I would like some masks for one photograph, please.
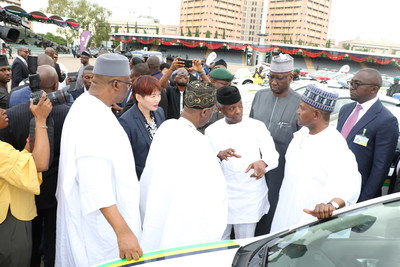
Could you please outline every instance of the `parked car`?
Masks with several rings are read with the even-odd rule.
[[[131,266],[142,265],[152,267],[162,266],[185,267],[202,267],[206,266],[219,267],[246,267],[250,266],[265,267],[280,267],[284,266],[297,267],[379,267],[383,266],[388,267],[398,266],[400,261],[400,229],[399,225],[400,217],[400,192],[360,203],[337,210],[330,218],[323,220],[313,218],[306,222],[290,227],[279,232],[253,238],[212,242],[203,244],[191,245],[145,253],[139,261],[129,261],[118,259],[98,266]]]

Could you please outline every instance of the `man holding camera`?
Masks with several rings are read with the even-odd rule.
[[[43,230],[44,234],[45,250],[46,259],[50,265],[54,265],[55,253],[56,212],[57,203],[55,197],[58,175],[58,169],[61,133],[64,121],[69,109],[67,105],[62,104],[54,106],[48,118],[51,160],[48,171],[43,172],[43,182],[40,187],[41,194],[35,197],[38,215],[32,222],[32,263],[35,267],[40,265],[41,257],[39,249]],[[0,139],[10,144],[16,149],[21,150],[25,147],[26,137],[29,136],[30,125],[33,115],[30,110],[30,102],[25,102],[7,110],[9,121],[9,127],[0,131]],[[54,68],[48,65],[38,66],[38,71],[40,78],[40,88],[46,93],[50,93],[56,91],[58,87],[58,76]],[[53,129],[50,128],[53,124]]]
[[[175,120],[179,118],[184,106],[184,97],[188,82],[189,82],[189,73],[185,67],[189,66],[188,63],[184,64],[189,60],[183,60],[182,61],[180,57],[176,57],[173,62],[170,68],[160,80],[161,87],[165,88],[167,94],[168,104],[168,109],[165,113],[167,119],[175,118]],[[205,72],[202,68],[201,61],[197,59],[192,60],[193,69],[199,73],[199,75],[203,81],[210,82],[210,81]],[[166,87],[169,79],[173,75],[173,79],[176,85]]]

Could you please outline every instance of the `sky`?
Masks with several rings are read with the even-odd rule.
[[[400,1],[396,0],[332,0],[331,18],[330,23],[328,37],[337,41],[348,40],[359,38],[369,41],[398,43],[400,45],[400,35],[398,30],[400,11]],[[141,15],[150,15],[159,20],[162,24],[175,25],[179,25],[180,5],[181,0],[89,0],[90,2],[96,3],[111,10],[113,14],[111,20],[126,20],[130,17],[137,17]],[[48,0],[21,0],[22,6],[26,11],[31,11],[47,7]]]

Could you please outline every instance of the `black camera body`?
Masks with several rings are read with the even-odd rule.
[[[35,105],[39,102],[42,95],[45,91],[40,89],[40,83],[41,83],[39,74],[37,72],[37,56],[28,56],[28,61],[27,59],[29,74],[29,86],[32,92],[30,97]],[[69,85],[60,90],[55,91],[47,94],[46,98],[50,100],[53,106],[68,103],[73,103],[74,101],[73,97],[68,90],[69,90]]]
[[[193,64],[192,60],[188,59],[180,59],[180,61],[183,61],[185,65],[184,66],[184,67],[189,68],[190,68],[194,65]]]

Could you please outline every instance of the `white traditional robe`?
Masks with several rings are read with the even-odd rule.
[[[139,187],[134,166],[135,164],[129,140],[125,132],[109,108],[101,101],[88,93],[78,98],[72,106],[63,125],[57,193],[58,206],[57,215],[56,257],[56,266],[89,266],[114,259],[119,257],[119,250],[115,233],[99,209],[111,206],[115,204],[130,228],[139,239],[141,235],[139,204]]]
[[[151,145],[144,170],[140,180],[141,192],[140,208],[143,222],[143,230],[141,246],[145,252],[149,251],[199,243],[221,240],[224,231],[227,223],[227,197],[225,180],[217,159],[204,135],[200,133],[190,121],[182,117],[178,120],[171,119],[164,122],[155,135]]]
[[[227,183],[229,212],[228,213],[228,224],[257,223],[263,215],[267,213],[269,209],[268,194],[268,189],[264,178],[256,180],[255,178],[250,176],[254,171],[253,169],[246,173],[245,172],[249,165],[257,160],[263,160],[267,165],[266,172],[277,167],[279,155],[275,148],[275,144],[269,132],[263,122],[250,118],[244,118],[240,123],[232,124],[227,124],[225,119],[221,119],[208,127],[205,132],[214,150],[214,156],[220,151],[230,148],[235,149],[236,153],[241,156],[240,158],[232,157],[221,162],[221,167]]]
[[[286,159],[285,174],[282,186],[280,190],[279,200],[271,229],[271,233],[294,225],[312,217],[303,211],[304,208],[313,210],[317,204],[323,203],[327,203],[333,198],[342,198],[345,202],[346,206],[356,203],[360,193],[361,183],[361,176],[358,170],[357,163],[354,155],[349,149],[345,140],[339,132],[330,125],[326,129],[315,135],[310,135],[308,127],[304,127],[296,133],[288,148],[286,155]]]

